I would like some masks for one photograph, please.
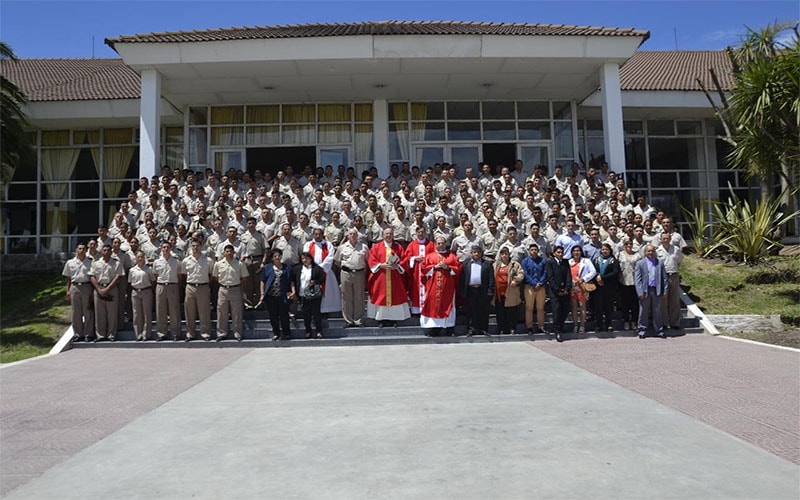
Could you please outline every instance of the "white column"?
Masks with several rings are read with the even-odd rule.
[[[601,100],[604,135],[605,158],[610,168],[619,174],[625,172],[625,154],[623,120],[619,71],[619,65],[615,63],[604,63],[600,71]]]
[[[388,104],[386,99],[377,99],[373,101],[373,133],[374,165],[378,170],[378,174],[381,178],[385,178],[390,175],[389,166],[389,152],[388,137],[389,133],[388,120]]]
[[[161,75],[155,69],[142,70],[141,77],[140,142],[139,146],[140,150],[139,160],[140,168],[140,177],[151,177],[160,172],[160,129]]]

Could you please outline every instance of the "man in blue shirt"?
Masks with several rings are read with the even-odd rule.
[[[544,327],[545,319],[544,304],[546,296],[545,288],[545,284],[547,280],[546,265],[546,260],[539,255],[540,248],[536,243],[531,243],[528,248],[528,254],[522,261],[522,265],[525,278],[525,287],[524,291],[525,303],[525,320],[528,334],[532,335],[536,333],[545,333]],[[535,307],[537,311],[538,328],[534,331],[533,313]]]

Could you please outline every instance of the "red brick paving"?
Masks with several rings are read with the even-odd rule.
[[[654,338],[640,340],[636,338],[594,339],[558,343],[534,341],[533,346],[626,388],[666,405],[794,463],[800,464],[800,353],[700,334],[692,334],[665,340]]]
[[[121,428],[136,418],[149,412],[246,354],[251,349],[170,349],[148,350],[120,349],[87,349],[70,352],[0,369],[0,496],[4,496],[12,490],[38,476],[51,467]]]

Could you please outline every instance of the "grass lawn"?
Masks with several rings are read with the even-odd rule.
[[[782,332],[750,332],[746,333],[724,332],[738,337],[794,347],[800,347],[800,260],[796,257],[773,257],[764,264],[752,267],[744,265],[728,264],[718,260],[703,259],[691,254],[685,258],[681,268],[681,274],[684,285],[688,285],[687,293],[705,313],[726,315],[732,314],[780,315],[782,320],[787,326],[787,330]]]
[[[64,278],[57,273],[52,274],[14,275],[5,274],[0,279],[0,363],[12,362],[47,353],[70,323],[70,307],[66,299]]]

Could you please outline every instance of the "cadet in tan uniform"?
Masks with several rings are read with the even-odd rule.
[[[144,251],[137,251],[135,255],[136,259],[136,264],[128,271],[128,282],[131,286],[132,316],[133,327],[136,337],[136,341],[145,341],[149,339],[152,326],[152,317],[154,296],[153,295],[153,288],[156,283],[156,279],[151,267],[147,263]]]
[[[105,340],[114,341],[117,329],[118,309],[117,283],[124,274],[122,265],[115,259],[111,258],[112,246],[107,244],[102,247],[101,257],[93,261],[89,274],[93,286],[95,290],[94,305],[96,318],[95,325],[95,342]]]
[[[238,342],[242,340],[243,322],[243,310],[242,287],[249,275],[246,266],[234,258],[234,246],[229,244],[224,247],[223,258],[215,263],[211,276],[218,281],[219,285],[217,312],[217,336],[216,341],[222,341],[227,335],[227,321],[230,314],[234,336]]]
[[[179,262],[171,252],[171,245],[167,242],[161,242],[161,256],[153,262],[153,271],[157,279],[156,296],[157,341],[162,341],[167,337],[168,316],[169,318],[169,328],[175,341],[179,341],[181,316],[180,309],[180,291],[178,285],[178,274]]]
[[[74,334],[72,341],[77,341],[83,339],[88,340],[94,328],[94,312],[91,303],[93,296],[93,289],[89,274],[91,268],[92,260],[86,254],[86,245],[78,244],[76,248],[76,256],[65,263],[62,273],[67,279],[66,284],[66,294],[71,306],[71,321]]]
[[[246,229],[240,237],[241,242],[244,247],[244,261],[247,267],[249,276],[258,276],[263,269],[266,263],[269,246],[264,235],[256,230],[257,220],[253,217],[249,217],[246,223]],[[259,280],[254,279],[248,280],[243,290],[244,298],[249,304],[254,305],[260,300]]]
[[[206,341],[210,340],[211,322],[210,307],[211,301],[210,290],[210,279],[214,264],[210,258],[201,253],[202,243],[194,238],[191,242],[191,254],[180,263],[179,272],[180,277],[186,280],[185,299],[184,304],[187,328],[185,341],[189,342],[195,338],[195,323],[199,316],[200,330],[200,336]]]
[[[341,270],[341,282],[340,287],[342,302],[342,313],[346,323],[346,328],[363,326],[362,321],[365,309],[366,297],[366,277],[368,248],[363,242],[359,241],[359,233],[357,229],[351,227],[347,233],[347,239],[336,251],[334,260]]]

